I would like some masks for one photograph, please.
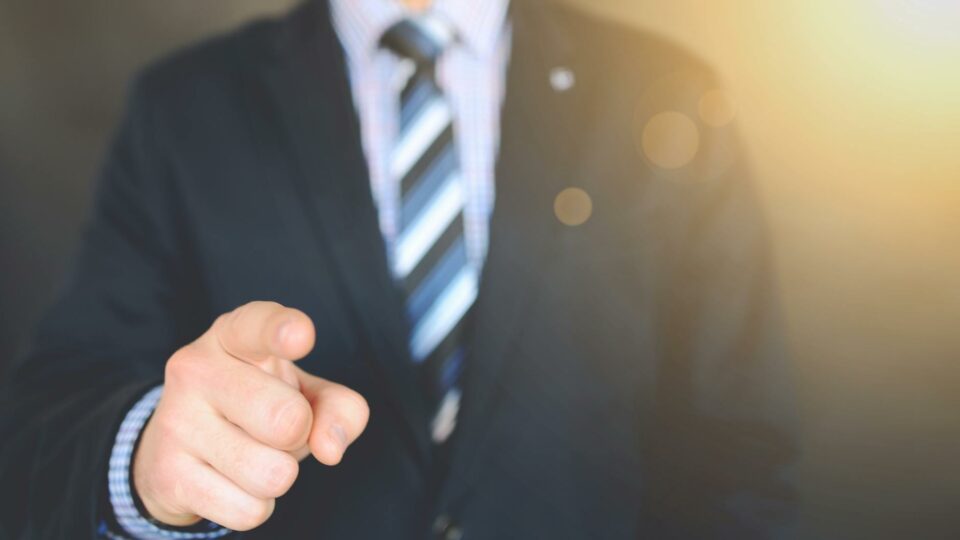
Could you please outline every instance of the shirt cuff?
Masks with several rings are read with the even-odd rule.
[[[108,481],[108,492],[116,523],[123,529],[123,536],[107,530],[102,525],[101,532],[106,538],[121,538],[126,535],[139,540],[201,540],[222,538],[232,531],[209,521],[202,526],[210,531],[198,530],[194,527],[189,530],[177,530],[160,526],[143,515],[138,508],[131,488],[130,475],[132,457],[142,429],[154,410],[162,393],[162,385],[151,390],[138,401],[127,414],[120,425],[109,460]]]

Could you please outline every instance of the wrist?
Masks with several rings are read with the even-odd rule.
[[[201,521],[189,529],[177,528],[147,517],[149,512],[138,495],[138,489],[135,485],[133,456],[138,452],[144,429],[159,400],[163,386],[158,386],[143,396],[128,412],[121,424],[115,439],[109,462],[108,483],[108,497],[113,513],[113,521],[120,529],[117,536],[128,537],[146,540],[167,540],[171,539],[202,540],[221,538],[231,531],[209,522]]]

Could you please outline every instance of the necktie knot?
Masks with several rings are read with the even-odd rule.
[[[381,39],[381,45],[399,56],[413,61],[420,66],[433,65],[453,38],[453,32],[449,25],[434,17],[426,17],[415,20],[407,18],[396,23],[386,31]]]

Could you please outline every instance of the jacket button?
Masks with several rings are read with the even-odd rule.
[[[433,524],[433,530],[439,540],[461,540],[463,537],[463,530],[455,524],[450,516],[445,514],[442,514],[436,518]]]

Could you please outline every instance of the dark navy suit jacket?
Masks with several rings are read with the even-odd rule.
[[[104,509],[107,460],[118,424],[137,397],[159,382],[168,355],[206,330],[217,315],[253,300],[273,300],[305,311],[317,325],[317,349],[301,364],[306,370],[359,390],[372,406],[370,425],[337,468],[305,460],[299,479],[268,522],[247,538],[418,539],[461,535],[464,539],[603,538],[777,538],[789,525],[794,499],[786,468],[794,457],[791,398],[765,232],[756,192],[731,128],[712,128],[698,121],[698,101],[717,81],[697,59],[658,37],[537,0],[515,0],[511,13],[513,41],[504,110],[491,243],[469,339],[463,406],[447,473],[440,475],[427,433],[428,418],[409,362],[401,298],[389,275],[344,65],[324,1],[310,2],[283,19],[260,22],[175,55],[142,72],[132,87],[128,110],[105,165],[89,227],[70,280],[38,330],[35,345],[3,390],[2,519],[11,534],[28,538],[90,538]],[[685,113],[699,128],[699,152],[691,164],[673,171],[656,167],[639,148],[645,121],[667,110]],[[592,216],[578,228],[562,224],[554,214],[554,197],[567,187],[579,187],[592,198]],[[559,66],[573,70],[576,84],[563,92],[550,86],[550,72]]]

